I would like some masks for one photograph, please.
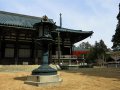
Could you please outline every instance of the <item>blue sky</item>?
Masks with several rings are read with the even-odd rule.
[[[54,19],[54,20],[58,26],[59,24],[59,13],[62,13],[63,23],[63,27],[74,29],[76,29],[86,31],[93,31],[94,33],[91,38],[88,38],[82,41],[87,41],[94,45],[95,41],[100,41],[98,40],[103,39],[105,43],[109,48],[112,46],[112,41],[111,43],[112,36],[115,32],[116,26],[118,21],[117,21],[116,17],[119,11],[119,9],[118,5],[120,2],[119,0],[0,0],[0,10],[5,11],[17,13],[29,15],[41,17],[41,16],[46,15],[50,18]],[[80,42],[76,44],[79,45],[77,44],[82,43]]]

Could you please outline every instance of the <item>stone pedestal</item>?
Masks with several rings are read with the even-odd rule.
[[[29,75],[31,76],[27,76],[27,81],[26,79],[25,84],[28,84],[38,86],[51,85],[57,85],[61,83],[62,81],[62,79],[58,76],[60,75]]]

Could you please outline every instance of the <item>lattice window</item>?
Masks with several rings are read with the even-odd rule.
[[[19,57],[22,58],[29,58],[30,56],[30,49],[19,49]]]
[[[5,57],[14,57],[14,48],[5,48]]]

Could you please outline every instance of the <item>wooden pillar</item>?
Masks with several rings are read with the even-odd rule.
[[[39,65],[38,64],[38,52],[37,43],[35,41],[34,45],[34,47],[35,45],[34,50],[35,62],[35,64]]]
[[[49,64],[52,63],[52,44],[49,44],[49,49],[48,47],[49,51],[49,60],[48,58],[49,61],[48,62]]]
[[[31,46],[30,50],[31,48],[30,52],[31,51],[30,55],[31,61],[32,59],[31,64],[34,64],[34,53],[35,55],[34,50],[35,52],[34,48],[35,46],[33,38],[32,41],[30,48]]]
[[[60,60],[60,55],[61,51],[60,44],[60,32],[58,30],[58,63],[59,65],[61,61]]]
[[[72,43],[70,41],[70,53],[71,57],[70,58],[72,58]],[[71,59],[69,61],[69,65],[71,65]]]
[[[1,45],[1,35],[0,38],[0,60],[1,60],[1,56],[2,52],[1,51],[2,50]],[[0,62],[1,62],[2,61],[0,61]]]
[[[19,53],[18,44],[19,46],[18,41],[19,34],[20,33],[16,32],[16,39],[14,51],[15,63],[16,66],[18,63],[18,57]]]
[[[72,55],[72,43],[70,43],[70,55]]]
[[[4,64],[5,60],[4,61],[5,55],[5,36],[6,35],[2,34],[3,36],[1,42],[1,64]]]

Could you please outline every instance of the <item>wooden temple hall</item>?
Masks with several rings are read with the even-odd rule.
[[[67,56],[72,57],[72,48],[73,44],[82,40],[92,35],[94,33],[91,31],[86,31],[69,29],[60,27],[60,26],[55,25],[55,21],[54,23],[53,19],[50,19],[45,16],[47,19],[46,23],[47,22],[53,23],[55,26],[56,27],[52,28],[54,30],[51,30],[51,26],[49,25],[45,26],[41,24],[42,25],[38,28],[35,27],[36,24],[40,22],[44,19],[44,17],[38,17],[25,15],[13,13],[8,12],[0,11],[0,64],[3,65],[11,65],[18,64],[16,65],[31,64],[39,64],[43,62],[41,62],[42,52],[42,46],[41,46],[36,43],[36,37],[37,39],[38,35],[42,35],[44,33],[48,33],[49,30],[57,32],[57,34],[52,34],[52,39],[53,37],[54,42],[50,48],[52,52],[48,52],[54,56],[49,58],[53,58],[48,62],[54,62],[55,58],[58,59],[58,54],[60,54],[59,57],[60,58],[63,56]],[[41,30],[44,26],[45,30],[43,31]]]

